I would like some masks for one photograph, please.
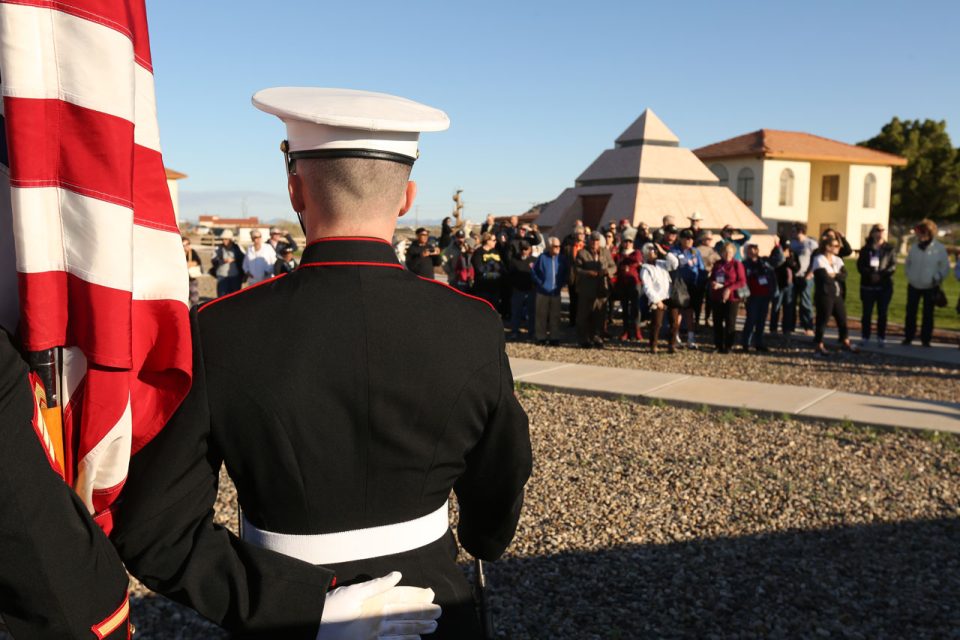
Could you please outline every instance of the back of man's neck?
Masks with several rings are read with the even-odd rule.
[[[320,221],[307,224],[306,237],[308,243],[322,238],[333,237],[363,237],[376,238],[391,242],[396,228],[396,217],[388,221],[372,220],[343,223],[333,223]]]

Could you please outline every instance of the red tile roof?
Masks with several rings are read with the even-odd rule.
[[[693,152],[702,160],[741,157],[757,157],[815,161],[842,162],[857,164],[896,166],[906,166],[907,160],[900,156],[853,145],[806,133],[765,129],[756,131],[696,149]]]

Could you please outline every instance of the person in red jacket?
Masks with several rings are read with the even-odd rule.
[[[775,269],[783,260],[783,254],[777,244],[769,258],[760,258],[758,245],[749,242],[746,246],[746,257],[743,263],[750,295],[746,303],[746,319],[740,342],[743,350],[747,351],[751,343],[759,353],[768,351],[763,339],[766,322],[771,300],[777,293],[777,277]]]
[[[639,270],[642,260],[641,252],[634,250],[634,239],[628,237],[623,240],[617,260],[616,291],[622,307],[624,325],[621,340],[627,340],[631,339],[642,340],[638,322],[639,283],[640,284]]]
[[[743,264],[735,258],[738,247],[733,243],[723,245],[721,258],[713,267],[710,278],[709,289],[714,321],[714,342],[719,353],[728,353],[735,342],[736,332],[736,320],[740,304],[738,290],[748,285]]]

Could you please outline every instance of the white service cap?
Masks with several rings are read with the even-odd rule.
[[[449,128],[449,118],[443,111],[403,98],[386,94],[346,89],[297,87],[279,87],[261,90],[252,96],[254,107],[279,117],[287,126],[287,140],[283,146],[290,159],[348,157],[383,159],[412,165],[418,156],[418,141],[420,132],[441,131]]]

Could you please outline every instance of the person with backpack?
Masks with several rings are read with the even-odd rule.
[[[442,253],[442,267],[447,276],[450,285],[463,292],[468,293],[473,289],[475,278],[475,271],[471,261],[472,252],[466,241],[466,235],[463,230],[459,230],[453,235],[453,240]]]

